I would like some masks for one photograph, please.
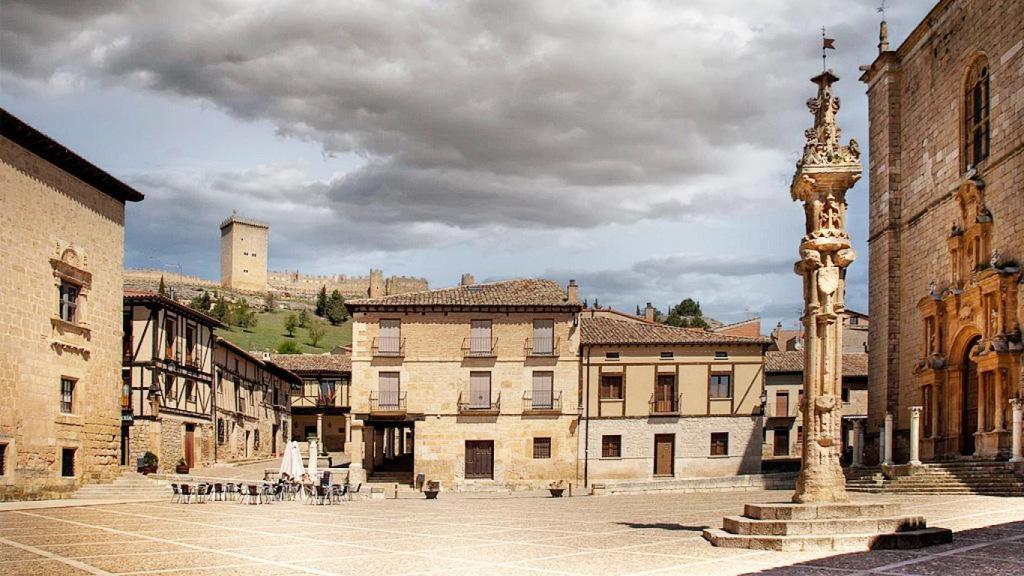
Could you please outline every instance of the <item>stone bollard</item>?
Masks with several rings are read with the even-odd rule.
[[[885,417],[884,438],[884,447],[883,464],[892,466],[893,462],[892,458],[893,426],[893,417],[891,413],[887,413]]]
[[[919,457],[920,429],[920,418],[923,408],[920,406],[912,406],[910,409],[911,418],[910,425],[910,456],[909,465],[916,466],[921,464]]]
[[[863,420],[854,420],[854,427],[853,449],[852,462],[852,467],[859,467],[863,466],[864,425]]]

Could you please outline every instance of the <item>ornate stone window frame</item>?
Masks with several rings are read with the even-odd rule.
[[[49,259],[53,279],[51,324],[55,332],[53,345],[62,350],[88,354],[88,350],[82,340],[88,341],[91,336],[91,328],[89,322],[89,302],[92,283],[92,274],[87,269],[87,260],[79,247],[57,241],[55,256]],[[60,318],[60,288],[62,283],[74,284],[79,290],[76,302],[76,310],[74,322]],[[73,334],[79,337],[71,341],[60,339],[67,333]]]

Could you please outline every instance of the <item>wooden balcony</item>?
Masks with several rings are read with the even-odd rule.
[[[779,403],[770,402],[765,407],[765,418],[786,419],[794,419],[798,416],[800,411],[797,403],[789,403],[784,406],[777,404]]]
[[[681,394],[670,397],[666,399],[656,399],[653,393],[649,401],[649,416],[677,416],[680,414],[681,399]]]
[[[496,357],[495,351],[497,343],[497,338],[486,338],[471,337],[463,339],[462,347],[463,357],[468,357],[491,358]]]
[[[559,353],[560,339],[556,337],[554,338],[527,338],[524,345],[524,355],[528,357],[557,357]]]
[[[523,399],[523,413],[537,415],[557,415],[562,413],[562,403],[561,392],[538,394],[531,392],[525,392]]]
[[[400,358],[405,356],[405,339],[397,337],[378,337],[373,339],[372,346],[372,354],[376,357],[393,357]]]
[[[458,401],[458,411],[460,415],[496,415],[500,413],[500,391],[496,397],[487,402],[475,401],[471,401],[469,395],[460,393]]]
[[[406,392],[390,393],[381,394],[378,392],[371,392],[369,398],[369,411],[372,416],[382,418],[405,418],[407,411]]]

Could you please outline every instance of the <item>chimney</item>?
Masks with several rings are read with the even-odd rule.
[[[475,280],[472,274],[468,273],[464,273],[461,277],[460,284],[462,286],[469,286],[475,284]]]
[[[650,302],[647,302],[644,312],[644,319],[650,322],[655,322],[655,309]]]
[[[566,293],[567,297],[567,301],[572,304],[579,304],[579,287],[574,279],[570,279],[567,288]]]
[[[879,54],[889,51],[888,30],[886,21],[882,20],[880,24],[879,44],[878,45]]]
[[[385,296],[386,292],[383,274],[382,270],[375,269],[371,269],[369,278],[368,295],[369,298],[379,298]]]

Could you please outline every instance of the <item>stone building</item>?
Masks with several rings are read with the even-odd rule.
[[[896,50],[890,49],[883,24],[878,57],[862,70],[869,98],[870,152],[870,329],[869,463],[879,457],[879,429],[888,413],[894,418],[894,461],[907,462],[912,407],[921,406],[921,458],[927,460],[967,457],[998,458],[1009,454],[1012,422],[1010,400],[1022,396],[1020,320],[1024,301],[1020,267],[1024,254],[1024,43],[1024,1],[941,0]]]
[[[120,339],[125,203],[143,200],[142,194],[0,108],[0,246],[0,365],[0,500],[61,497],[86,482],[108,482],[120,473],[118,468]]]
[[[268,284],[268,266],[269,224],[260,221],[240,217],[233,213],[230,217],[224,220],[220,225],[221,239],[220,259],[221,269],[221,285],[228,289],[245,292],[266,292]]]
[[[290,406],[293,393],[297,393],[302,381],[297,375],[282,367],[266,356],[254,356],[227,340],[217,337],[214,350],[215,384],[216,444],[214,450],[214,460],[218,462],[235,462],[245,460],[270,458],[281,454],[291,437],[291,423]]]
[[[725,476],[760,472],[764,349],[770,341],[760,336],[736,336],[697,329],[673,327],[609,310],[585,310],[580,320],[582,406],[579,461],[586,483]]]
[[[799,463],[802,440],[802,419],[804,356],[803,351],[769,351],[765,355],[765,383],[766,399],[762,457],[767,469],[778,463]],[[856,426],[863,426],[867,414],[868,386],[868,354],[864,352],[845,352],[843,356],[841,401],[842,405],[841,446],[845,463],[852,463]]]
[[[301,379],[301,387],[292,396],[291,405],[292,439],[305,443],[312,439],[316,439],[322,455],[330,457],[333,465],[339,464],[348,457],[344,454],[350,439],[351,381],[351,350],[342,350],[338,353],[313,354],[271,355],[272,361],[294,373]],[[308,454],[308,447],[303,447],[303,452]]]
[[[572,281],[566,290],[548,280],[514,280],[485,284],[470,284],[468,279],[459,287],[352,301],[347,304],[353,316],[351,408],[351,442],[347,449],[352,458],[353,478],[358,478],[360,467],[372,477],[400,472],[405,482],[422,473],[427,481],[439,481],[445,489],[472,490],[490,487],[539,487],[558,480],[576,480],[577,437],[579,317],[578,287]]]
[[[223,325],[215,319],[156,292],[128,292],[124,293],[121,454],[121,464],[133,468],[147,451],[157,455],[160,472],[173,471],[180,459],[191,468],[212,463],[215,457],[213,414],[214,351],[215,343],[214,328]]]

